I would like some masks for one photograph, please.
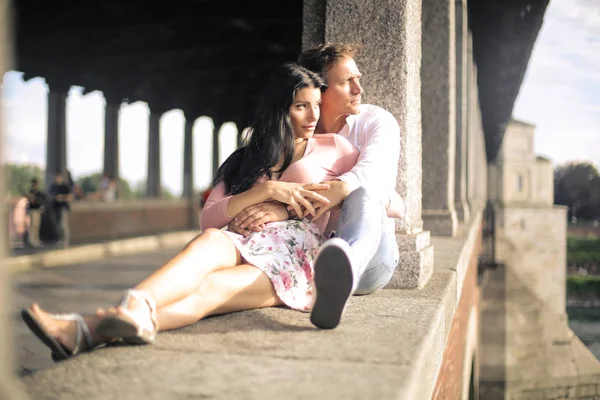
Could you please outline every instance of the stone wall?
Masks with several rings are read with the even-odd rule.
[[[194,227],[198,227],[198,221],[193,206],[186,200],[153,200],[148,199],[134,202],[110,203],[82,203],[74,205],[70,219],[72,243],[106,240],[188,229]]]
[[[432,398],[434,400],[456,400],[464,398],[468,393],[471,373],[477,374],[477,367],[473,372],[471,367],[474,363],[477,344],[472,342],[477,342],[476,329],[469,329],[478,325],[479,303],[479,291],[477,282],[478,257],[481,247],[481,233],[480,231],[464,278],[461,295],[453,317],[439,373]],[[474,331],[471,336],[469,330]]]
[[[514,161],[532,161],[535,159],[534,150],[534,144],[535,126],[523,123],[513,120],[508,125],[505,134],[499,154],[497,159],[505,161],[511,160]]]
[[[552,206],[554,198],[553,187],[553,168],[550,160],[534,155],[534,144],[535,126],[513,120],[508,125],[498,158],[488,168],[488,179],[490,183],[488,195],[491,201],[507,205],[525,205]]]
[[[531,207],[527,208],[507,207],[502,208],[496,207],[496,255],[498,261],[516,266],[516,271],[524,282],[542,301],[546,302],[551,310],[558,313],[565,313],[566,291],[565,287],[566,277],[566,225],[567,221],[566,208],[562,207],[544,208]]]
[[[78,202],[72,203],[69,218],[70,231],[72,244],[110,240],[190,229],[199,228],[198,217],[199,208],[188,200],[179,200],[140,199],[135,201],[118,201],[113,203],[95,202]],[[5,206],[5,214],[10,214],[13,208],[12,204]]]
[[[514,393],[507,397],[507,400],[529,400],[533,399],[550,400],[558,399],[565,400],[600,400],[600,384],[578,385],[574,380],[573,386],[569,386],[550,388],[531,389],[520,392]]]

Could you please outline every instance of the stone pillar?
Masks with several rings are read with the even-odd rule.
[[[238,122],[234,123],[236,124],[238,134],[237,135],[237,148],[239,148],[243,146],[244,145],[243,136],[245,127],[243,126],[244,124],[238,121]]]
[[[475,69],[472,48],[472,35],[469,30],[467,38],[467,113],[467,124],[466,163],[466,197],[470,210],[474,211],[474,191],[473,180],[475,172],[473,160],[474,158],[474,137],[476,129],[476,119],[475,115],[477,94],[477,83],[475,77]]]
[[[487,193],[487,158],[485,146],[485,135],[483,127],[480,104],[478,102],[477,107],[477,118],[479,128],[476,143],[476,169],[477,173],[476,178],[476,193],[479,207],[484,207],[485,205]]]
[[[114,180],[118,183],[120,178],[119,169],[119,122],[120,102],[117,100],[107,98],[107,103],[105,107],[105,125],[104,148],[104,156],[103,173]]]
[[[454,206],[456,135],[456,118],[455,111],[456,91],[455,84],[456,78],[455,47],[455,0],[428,0],[423,2],[422,53],[421,78],[423,157],[423,214],[424,228],[431,231],[434,235],[452,236],[456,234],[458,220]]]
[[[182,197],[187,198],[193,198],[194,194],[193,158],[193,127],[194,121],[186,115],[186,119],[184,129],[184,146],[183,169],[183,188]]]
[[[45,184],[47,190],[53,182],[55,176],[58,171],[64,171],[67,165],[66,156],[67,143],[66,142],[66,102],[68,94],[68,87],[64,85],[59,85],[49,84],[47,123],[47,140]]]
[[[456,0],[455,8],[456,40],[456,145],[455,170],[455,208],[457,215],[458,221],[467,221],[470,217],[470,210],[468,204],[466,193],[467,180],[467,116],[468,100],[467,68],[468,14],[466,0]]]
[[[213,131],[212,154],[212,176],[214,177],[220,165],[219,158],[219,152],[220,148],[219,137],[220,137],[219,133],[223,123],[214,119],[213,120]]]
[[[150,110],[149,121],[148,150],[147,190],[147,197],[160,198],[162,193],[161,188],[161,176],[160,153],[160,114],[154,113]]]
[[[433,270],[433,248],[430,243],[430,233],[423,230],[421,195],[422,166],[421,157],[421,103],[420,98],[421,32],[421,0],[374,0],[366,2],[361,0],[336,1],[332,0],[305,0],[303,11],[303,48],[307,49],[324,41],[346,41],[363,43],[363,51],[357,58],[357,63],[362,73],[365,92],[364,96],[365,102],[379,105],[391,112],[399,122],[401,133],[401,150],[398,168],[398,180],[396,188],[405,201],[407,208],[406,218],[397,221],[397,238],[400,248],[400,259],[399,266],[388,288],[422,288],[427,282]]]
[[[16,386],[14,362],[14,345],[12,339],[12,303],[10,299],[12,291],[9,276],[9,271],[4,267],[0,267],[0,399],[25,399],[24,395]],[[6,0],[0,0],[0,82],[6,71],[10,70],[13,65],[12,36],[12,19],[10,1]],[[6,256],[7,240],[5,213],[1,213],[0,219],[3,229],[0,229],[0,261]],[[3,122],[2,115],[0,115],[0,144],[4,143],[6,125]],[[0,194],[4,199],[5,193],[4,173],[0,173]],[[3,109],[0,105],[0,114]]]

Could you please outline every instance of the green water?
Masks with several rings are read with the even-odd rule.
[[[600,307],[567,307],[567,312],[569,319],[569,326],[572,330],[600,361]]]

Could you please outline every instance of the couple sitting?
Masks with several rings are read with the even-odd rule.
[[[46,313],[35,303],[21,314],[32,332],[49,347],[56,361],[116,340],[134,344],[152,343],[157,332],[188,326],[207,316],[249,309],[282,305],[310,313],[310,321],[319,328],[330,329],[338,325],[348,299],[352,294],[369,294],[383,288],[392,277],[399,258],[394,219],[404,216],[404,203],[395,190],[399,152],[399,125],[390,113],[374,105],[361,104],[360,73],[354,60],[355,48],[344,44],[325,44],[301,54],[297,63],[287,63],[275,69],[260,98],[247,145],[234,152],[219,168],[213,182],[214,189],[207,200],[201,217],[202,232],[159,269],[134,288],[126,292],[118,306],[88,316]]]

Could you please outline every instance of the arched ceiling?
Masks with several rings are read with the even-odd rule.
[[[254,99],[275,64],[295,59],[301,48],[302,0],[271,1],[267,0],[237,1],[174,0],[166,2],[156,2],[137,0],[54,0],[50,1],[20,0],[15,3],[16,53],[17,69],[26,73],[25,79],[37,76],[44,76],[50,86],[63,91],[72,85],[83,86],[86,91],[101,90],[110,102],[145,100],[153,112],[162,113],[175,108],[181,108],[188,119],[207,115],[217,120],[247,123]]]
[[[52,88],[65,91],[72,85],[83,86],[86,91],[102,90],[110,103],[145,101],[153,112],[160,113],[180,107],[188,119],[207,114],[218,122],[231,121],[243,126],[248,125],[256,97],[273,67],[280,62],[295,60],[301,49],[303,0],[259,0],[245,1],[171,0],[165,3],[137,0],[14,0],[17,69],[25,73],[25,79],[43,75]],[[479,94],[488,161],[496,157],[528,64],[549,0],[469,0],[468,5],[470,25],[472,30],[474,59],[477,65]]]

